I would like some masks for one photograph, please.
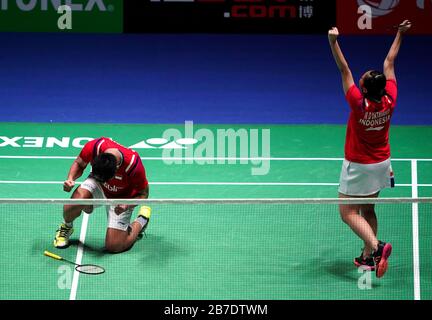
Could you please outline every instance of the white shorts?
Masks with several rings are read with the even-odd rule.
[[[382,162],[373,164],[361,164],[344,160],[343,162],[340,178],[339,187],[339,192],[345,195],[352,196],[369,196],[375,194],[385,188],[394,187],[394,178],[390,158]]]
[[[130,221],[134,208],[131,208],[122,213],[118,215],[114,212],[115,206],[106,206],[106,208],[108,223],[107,227],[123,231],[127,230],[130,224]],[[102,188],[98,182],[94,179],[89,177],[82,183],[80,187],[87,190],[92,193],[94,199],[106,199],[105,195]],[[98,205],[93,207],[99,207]]]

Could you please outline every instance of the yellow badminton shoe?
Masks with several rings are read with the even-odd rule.
[[[65,248],[69,246],[69,239],[72,234],[74,230],[73,227],[68,227],[66,224],[62,223],[56,233],[54,241],[54,246],[57,248]]]

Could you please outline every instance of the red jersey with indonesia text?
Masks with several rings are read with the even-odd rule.
[[[364,164],[369,164],[378,163],[387,160],[390,156],[389,131],[391,118],[396,104],[397,96],[397,85],[396,80],[388,80],[385,88],[386,94],[379,103],[365,98],[356,85],[351,86],[346,95],[346,98],[350,106],[351,111],[347,128],[345,147],[345,159],[349,161]]]
[[[86,143],[79,156],[85,163],[91,163],[96,156],[108,149],[113,148],[119,150],[122,155],[122,161],[114,177],[101,185],[107,198],[131,198],[137,195],[142,190],[148,186],[148,182],[146,178],[145,170],[140,157],[138,153],[131,149],[127,148],[108,138],[102,137]]]

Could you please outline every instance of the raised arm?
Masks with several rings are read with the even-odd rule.
[[[384,65],[384,73],[387,79],[392,79],[396,80],[395,69],[395,61],[398,55],[402,42],[403,35],[411,28],[411,22],[407,20],[406,20],[399,26],[398,31],[393,43],[385,60]]]
[[[349,88],[354,84],[354,80],[350,69],[337,40],[339,33],[338,29],[335,27],[329,30],[328,36],[331,49],[336,63],[341,73],[344,92],[346,94]]]

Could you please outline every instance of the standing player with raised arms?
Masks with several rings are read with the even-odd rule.
[[[72,194],[72,199],[86,199],[97,198],[124,199],[128,198],[143,199],[148,198],[149,192],[148,182],[146,178],[145,170],[138,153],[117,143],[109,138],[101,137],[87,143],[73,163],[63,187],[65,192],[69,192],[73,189],[75,182],[83,173],[89,163],[92,167],[92,171],[89,176]],[[107,251],[115,253],[124,251],[129,249],[146,228],[150,219],[151,211],[150,207],[142,207],[136,220],[130,224],[132,212],[136,206],[130,205],[119,205],[115,206],[107,206],[107,212],[108,222],[105,240],[105,247]],[[77,205],[65,205],[63,212],[64,222],[60,226],[55,235],[54,246],[58,248],[66,248],[69,244],[69,239],[73,231],[73,221],[80,216],[82,211],[90,214],[93,210],[93,206]]]
[[[355,84],[351,71],[338,43],[339,30],[333,27],[328,34],[330,46],[337,65],[341,73],[344,92],[351,110],[347,128],[345,147],[345,159],[342,166],[339,189],[339,198],[359,197],[376,198],[384,187],[394,187],[393,173],[391,168],[390,155],[389,135],[390,121],[396,104],[398,92],[394,64],[400,48],[403,36],[411,28],[411,23],[407,19],[399,26],[397,34],[384,63],[384,71],[368,71],[360,79],[359,88]],[[377,277],[382,277],[388,269],[388,259],[392,250],[392,244],[377,240],[378,225],[374,205],[370,204],[358,205],[350,205],[340,204],[340,214],[342,219],[364,242],[364,248],[360,256],[354,259],[355,265],[371,270],[375,270]]]

